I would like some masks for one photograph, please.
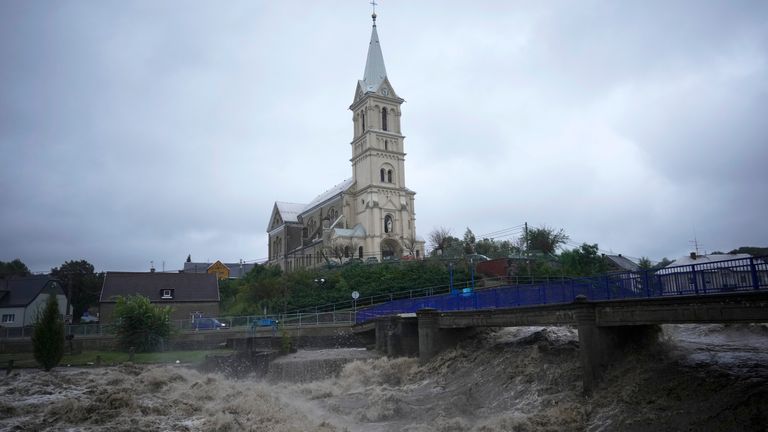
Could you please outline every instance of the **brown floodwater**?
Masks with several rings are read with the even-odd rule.
[[[659,345],[634,352],[605,372],[605,379],[590,398],[582,394],[576,330],[568,328],[509,328],[490,331],[445,352],[423,366],[411,358],[387,359],[359,350],[301,351],[274,364],[266,377],[229,378],[220,374],[205,374],[181,365],[157,366],[124,365],[98,368],[56,368],[50,373],[34,370],[16,370],[0,377],[0,431],[406,431],[475,432],[506,431],[768,431],[768,327],[762,325],[744,326],[701,325],[697,326],[665,326]]]

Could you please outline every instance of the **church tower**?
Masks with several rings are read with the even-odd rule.
[[[286,271],[303,268],[315,268],[333,263],[341,264],[354,260],[375,261],[397,259],[421,259],[424,255],[424,242],[416,236],[414,200],[415,192],[406,187],[404,139],[401,130],[401,106],[404,100],[398,96],[388,79],[376,26],[376,15],[374,11],[372,31],[363,78],[358,81],[350,109],[353,115],[353,137],[351,143],[351,162],[353,175],[317,196],[307,204],[275,201],[267,228],[270,265],[278,265]]]
[[[353,102],[349,108],[353,114],[353,139],[351,143],[354,190],[354,214],[350,219],[360,223],[366,230],[365,249],[384,259],[397,258],[404,254],[423,254],[423,241],[418,240],[415,229],[414,192],[405,187],[405,166],[404,137],[401,130],[401,106],[404,100],[398,96],[388,79],[376,26],[376,15],[374,11],[372,30],[363,79],[358,81]]]

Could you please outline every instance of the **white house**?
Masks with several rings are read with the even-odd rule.
[[[66,314],[67,299],[60,281],[48,275],[38,275],[40,276],[12,277],[8,279],[0,279],[0,326],[7,327],[19,327],[32,325],[36,322],[38,315],[44,307],[50,295],[57,296],[59,310],[63,319]]]
[[[715,291],[746,290],[754,288],[755,281],[760,286],[768,286],[768,265],[762,259],[754,259],[748,254],[723,254],[701,255],[692,253],[688,256],[681,257],[663,269],[658,270],[655,274],[661,282],[664,294],[685,294],[706,293],[710,290]]]

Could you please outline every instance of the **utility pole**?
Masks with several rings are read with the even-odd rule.
[[[531,270],[529,254],[529,246],[528,229],[528,225],[526,221],[524,224],[525,247],[525,251],[527,270],[529,278],[530,280],[531,276]]]

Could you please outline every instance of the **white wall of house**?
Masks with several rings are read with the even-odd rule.
[[[4,315],[13,315],[13,322],[0,322],[0,326],[7,327],[17,327],[33,325],[37,319],[38,312],[42,312],[48,299],[49,294],[45,293],[41,293],[25,308],[21,307],[5,308],[0,309],[0,321],[2,321]],[[59,303],[59,314],[63,317],[68,314],[66,312],[67,304],[67,297],[63,294],[57,294],[56,299]],[[70,313],[73,307],[70,306]]]
[[[24,313],[25,309],[22,307],[11,307],[9,308],[4,308],[0,309],[0,326],[5,327],[22,327],[24,318]]]

